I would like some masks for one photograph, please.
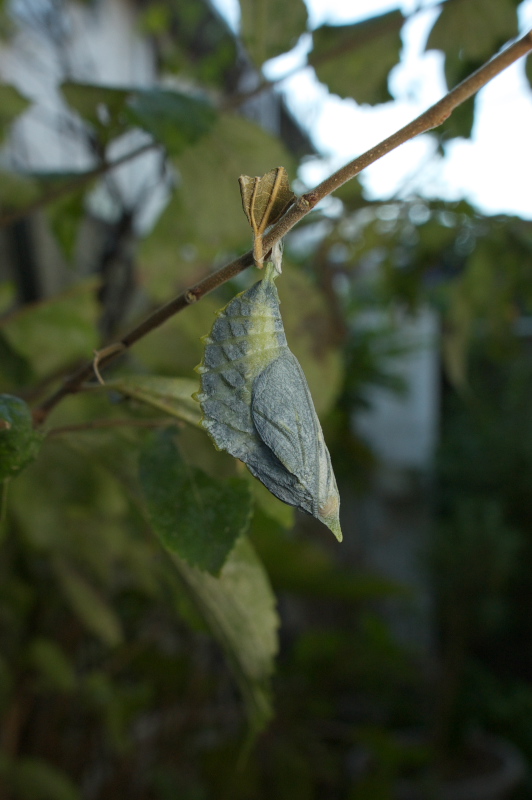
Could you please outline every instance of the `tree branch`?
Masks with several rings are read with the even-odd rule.
[[[263,237],[263,250],[265,254],[323,199],[370,165],[405,142],[442,124],[458,106],[471,97],[502,71],[532,50],[532,30],[477,70],[426,111],[404,127],[340,169],[294,203],[280,220]],[[248,252],[198,283],[156,311],[116,343],[101,351],[96,360],[98,367],[105,366],[143,337],[177,313],[199,300],[205,295],[253,264],[252,250]],[[65,380],[62,386],[34,410],[35,424],[41,424],[52,410],[65,396],[79,391],[83,383],[94,375],[94,361],[90,361]]]

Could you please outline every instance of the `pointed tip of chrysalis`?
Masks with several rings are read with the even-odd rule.
[[[339,517],[339,507],[340,503],[337,491],[329,496],[324,504],[320,506],[317,516],[333,533],[339,542],[342,542],[343,538]]]
[[[333,533],[339,542],[343,542],[343,536],[342,531],[340,525],[339,518],[333,522],[327,524],[330,529]]]

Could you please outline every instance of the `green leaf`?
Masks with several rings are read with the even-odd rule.
[[[177,3],[168,4],[167,0],[161,2],[151,2],[139,19],[141,27],[151,35],[157,37],[157,52],[160,63],[160,71],[164,74],[179,74],[180,78],[190,79],[194,84],[215,86],[219,90],[226,91],[228,85],[234,81],[235,65],[237,61],[237,43],[235,37],[226,25],[220,23],[220,18],[210,3],[200,2],[196,0],[181,0]],[[168,35],[169,27],[179,32],[178,36]]]
[[[4,382],[20,387],[31,382],[33,376],[32,371],[27,359],[17,352],[12,346],[0,330],[0,374]]]
[[[127,102],[133,90],[120,87],[112,87],[72,81],[66,81],[60,85],[60,89],[70,108],[77,112],[96,132],[100,141],[104,145],[124,132],[130,125],[125,112]]]
[[[472,330],[474,319],[473,308],[464,290],[463,281],[450,287],[450,298],[451,304],[444,328],[442,347],[443,360],[448,380],[459,390],[466,390],[468,386],[468,372],[469,350],[471,342]]]
[[[290,346],[305,372],[317,413],[321,416],[331,409],[342,387],[343,375],[343,359],[338,347],[338,341],[334,318],[323,294],[305,273],[286,260],[282,280],[278,280],[278,289],[284,326]]]
[[[352,25],[336,26],[323,25],[313,32],[313,49],[309,56],[309,62],[315,69],[318,79],[327,85],[330,91],[343,97],[352,97],[360,104],[366,103],[374,105],[393,99],[388,89],[388,76],[391,69],[399,63],[401,46],[401,30],[404,18],[400,11],[393,11]]]
[[[60,585],[65,597],[74,612],[89,631],[99,638],[105,644],[111,647],[118,645],[124,639],[119,618],[111,607],[86,579],[79,574],[73,567],[64,560],[57,558],[53,564]]]
[[[290,50],[296,45],[299,38],[306,31],[307,23],[307,11],[303,0],[291,0],[287,3],[283,0],[240,0],[241,12],[241,38],[250,56],[254,62],[259,67],[266,61]]]
[[[174,560],[180,575],[191,592],[191,596],[215,637],[222,645],[234,672],[245,700],[252,733],[256,734],[265,726],[272,714],[270,691],[270,679],[274,666],[274,659],[278,649],[277,631],[279,622],[275,607],[275,598],[265,571],[249,542],[244,538],[240,538],[217,578],[190,566],[175,555]]]
[[[426,44],[426,50],[435,49],[444,51],[446,58],[446,72],[449,88],[452,88],[460,77],[459,63],[468,61],[479,65],[496,53],[499,48],[518,33],[517,6],[516,0],[467,0],[467,2],[452,2],[443,4],[442,10],[431,31]]]
[[[79,227],[84,215],[86,185],[80,190],[69,193],[48,206],[47,214],[50,221],[52,230],[61,249],[67,261],[71,261],[74,253]]]
[[[106,383],[104,388],[116,390],[126,396],[144,403],[187,422],[198,425],[201,417],[199,406],[192,396],[198,389],[197,381],[184,378],[172,378],[160,376],[135,375],[137,376],[126,376]]]
[[[131,99],[127,112],[127,117],[131,123],[146,130],[165,146],[170,154],[176,155],[210,131],[216,119],[216,113],[212,105],[205,99],[171,90],[155,89],[136,92]]]
[[[31,411],[23,400],[14,396],[3,394],[0,398],[0,482],[19,473],[26,466],[36,458],[41,446],[43,438],[42,434],[34,430]]]
[[[39,188],[37,183],[31,176],[4,169],[0,169],[0,211],[3,214],[8,214],[12,211],[22,208],[36,200],[40,194]]]
[[[166,212],[164,223],[172,233],[174,253],[176,241],[193,242],[199,258],[212,257],[222,248],[227,250],[244,245],[250,241],[248,223],[242,211],[237,177],[242,174],[262,175],[270,169],[272,164],[285,164],[288,171],[292,169],[293,159],[277,138],[273,137],[254,123],[237,116],[223,115],[218,120],[212,131],[196,145],[188,149],[174,161],[182,177],[182,185]]]
[[[140,464],[140,479],[147,503],[150,520],[165,547],[191,564],[214,574],[218,574],[239,537],[247,530],[251,515],[251,496],[247,482],[238,478],[231,478],[225,481],[213,479],[198,469],[186,464],[173,440],[171,433],[167,431],[151,440],[142,454]]]
[[[66,693],[74,691],[77,685],[77,680],[74,668],[57,643],[49,639],[39,637],[31,641],[28,651],[29,660],[50,688]]]
[[[45,376],[63,367],[67,363],[86,357],[98,347],[98,336],[97,323],[99,310],[96,297],[97,279],[91,278],[50,299],[26,306],[15,314],[5,317],[0,324],[0,328],[7,341],[21,356],[25,357],[37,376]]]
[[[6,84],[0,84],[0,139],[4,137],[8,128],[15,119],[31,105],[30,101],[13,86]]]
[[[0,761],[0,777],[9,787],[11,794],[19,800],[80,800],[80,794],[78,789],[64,772],[58,769],[42,758],[36,757],[25,757],[14,759],[2,754]]]

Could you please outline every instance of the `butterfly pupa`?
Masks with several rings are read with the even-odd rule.
[[[202,361],[196,370],[200,375],[201,389],[195,396],[202,408],[202,426],[210,435],[218,449],[224,450],[245,463],[252,474],[257,478],[279,499],[312,515],[329,527],[340,542],[342,537],[339,519],[339,495],[328,451],[304,373],[298,361],[288,347],[279,308],[279,298],[274,281],[278,271],[273,263],[268,263],[262,279],[233,299],[219,312],[209,335],[203,338],[205,349]]]

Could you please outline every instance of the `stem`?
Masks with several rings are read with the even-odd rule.
[[[316,187],[298,199],[262,239],[263,250],[265,254],[323,199],[370,165],[405,142],[442,124],[458,106],[471,97],[502,71],[532,50],[532,30],[481,67],[414,120],[334,173]],[[253,252],[249,251],[187,290],[151,315],[116,343],[105,349],[97,363],[99,367],[105,366],[140,339],[178,313],[253,264]],[[35,424],[41,424],[56,405],[66,396],[80,390],[82,384],[94,375],[93,361],[89,361],[66,380],[60,388],[34,410]]]
[[[0,217],[0,228],[5,227],[33,212],[58,199],[81,188],[91,181],[100,176],[152,149],[159,146],[157,142],[149,142],[125,154],[110,162],[104,160],[96,167],[62,184],[42,195],[23,207],[8,212]]]
[[[70,433],[74,433],[98,429],[104,429],[121,427],[154,428],[165,427],[179,424],[178,420],[166,418],[160,419],[144,419],[122,418],[117,418],[113,419],[99,419],[90,421],[86,423],[73,424],[50,429],[47,433],[47,437],[59,436]]]

